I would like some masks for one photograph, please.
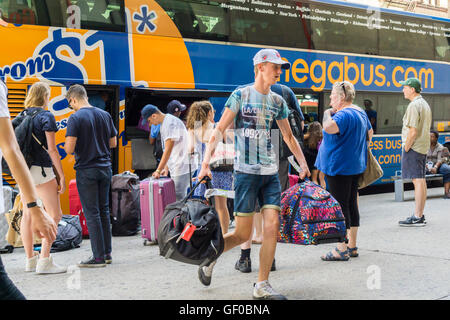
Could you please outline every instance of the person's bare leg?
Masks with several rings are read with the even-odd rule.
[[[276,248],[277,242],[277,238],[279,230],[279,211],[275,209],[269,208],[265,208],[260,211],[263,217],[263,238],[262,245],[260,249],[260,264],[258,276],[258,283],[268,279],[269,275],[275,255]]]
[[[62,215],[60,204],[60,200],[58,192],[56,178],[46,183],[36,186],[36,190],[40,199],[42,200],[44,206],[47,213],[52,217],[57,225],[61,219]],[[48,258],[50,254],[52,243],[49,243],[46,239],[42,239],[41,253],[40,258]]]
[[[348,242],[348,247],[351,248],[355,248],[357,243],[357,237],[358,227],[351,227],[351,228],[347,230]]]
[[[446,182],[444,185],[444,189],[445,195],[449,195],[450,197],[450,182]]]
[[[20,226],[20,230],[21,238],[27,258],[29,259],[33,257],[33,256],[37,254],[33,249],[34,240],[34,236],[31,227],[31,218],[27,209],[26,208],[26,203],[24,204],[22,200],[23,209],[23,213]]]
[[[414,185],[415,205],[415,216],[419,218],[423,217],[424,210],[427,194],[427,189],[426,180],[424,179],[412,179]]]
[[[253,227],[253,216],[235,216],[236,226],[234,230],[224,235],[224,252],[225,252],[243,243],[249,239],[251,235]]]
[[[259,212],[257,212],[254,216],[254,231],[252,241],[255,243],[262,243],[262,236],[263,231],[262,230],[263,218],[261,213]]]
[[[228,209],[227,204],[227,198],[225,197],[219,196],[215,196],[214,199],[215,208],[218,214],[219,219],[222,231],[222,234],[226,234],[228,231],[229,226],[230,222],[230,218]]]

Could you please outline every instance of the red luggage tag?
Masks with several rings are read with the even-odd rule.
[[[180,236],[180,238],[186,241],[190,241],[191,238],[193,234],[197,227],[191,223],[187,223]]]

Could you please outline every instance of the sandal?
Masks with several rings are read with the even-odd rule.
[[[356,257],[360,256],[359,255],[357,251],[358,249],[358,247],[350,248],[348,247],[349,256],[353,258]]]
[[[324,258],[322,255],[321,259],[324,261],[347,261],[350,259],[349,252],[348,250],[342,251],[344,252],[340,251],[336,246],[335,250],[339,255],[341,257],[336,257],[334,256],[332,251],[328,252]]]

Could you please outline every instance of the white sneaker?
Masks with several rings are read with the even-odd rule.
[[[262,300],[287,300],[287,298],[279,293],[276,292],[271,286],[267,280],[256,284],[254,284],[253,294],[253,298],[255,299]]]
[[[54,263],[51,255],[47,258],[39,258],[37,264],[36,269],[36,273],[39,274],[52,274],[63,273],[67,272],[67,268],[65,267],[60,266]]]
[[[32,258],[26,258],[26,261],[25,272],[32,272],[36,271],[36,267],[37,265],[39,254],[35,254]]]

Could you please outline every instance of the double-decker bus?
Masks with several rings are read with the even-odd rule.
[[[56,117],[59,130],[55,136],[68,183],[74,176],[74,156],[66,154],[63,147],[68,117],[73,113],[64,97],[68,87],[75,83],[83,84],[88,92],[91,104],[110,112],[119,131],[118,147],[113,152],[113,172],[117,173],[129,170],[145,173],[156,167],[147,131],[138,128],[141,108],[150,102],[164,110],[168,102],[175,98],[188,106],[198,99],[210,99],[215,107],[218,120],[227,97],[236,87],[254,81],[252,58],[260,48],[276,48],[285,60],[291,62],[291,69],[283,72],[279,80],[293,89],[298,98],[307,123],[321,119],[324,109],[328,107],[330,90],[334,81],[351,80],[357,91],[355,103],[364,108],[364,100],[369,100],[376,113],[376,134],[371,148],[386,173],[377,183],[389,183],[396,170],[400,169],[402,117],[409,102],[403,98],[400,81],[413,76],[422,80],[423,94],[433,110],[433,128],[440,132],[440,143],[450,142],[450,21],[446,19],[400,12],[335,1],[239,0],[0,0],[0,9],[7,26],[0,26],[2,49],[0,53],[0,76],[7,83],[9,108],[13,117],[22,110],[29,85],[37,81],[48,81],[52,90],[49,108]],[[68,212],[68,193],[62,197],[63,212]],[[4,183],[13,183],[12,178],[3,176]]]

